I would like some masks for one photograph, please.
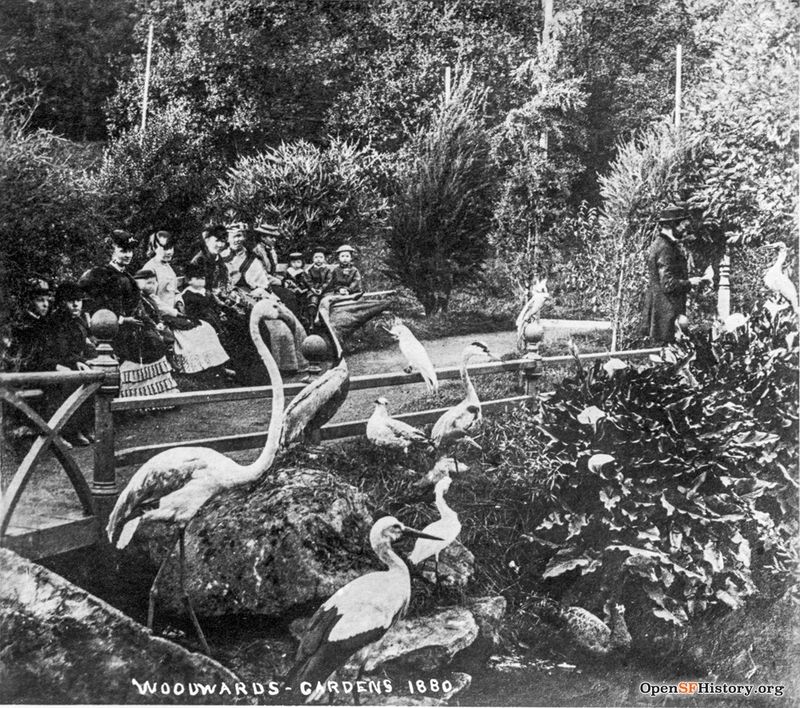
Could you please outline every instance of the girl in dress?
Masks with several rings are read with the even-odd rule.
[[[174,243],[171,234],[166,231],[158,231],[150,236],[148,254],[152,257],[144,266],[144,270],[151,270],[155,274],[156,282],[155,292],[148,297],[156,306],[164,324],[171,329],[174,336],[174,365],[180,373],[193,374],[225,365],[230,358],[221,344],[214,328],[206,321],[185,316],[183,303],[178,290],[178,278],[170,264],[174,254]]]

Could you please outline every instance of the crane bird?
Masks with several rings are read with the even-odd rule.
[[[493,354],[485,343],[479,341],[475,341],[465,347],[462,353],[460,371],[466,394],[462,401],[445,411],[434,424],[431,433],[431,440],[436,448],[441,448],[454,443],[462,439],[480,450],[479,446],[468,433],[475,427],[482,417],[480,400],[469,376],[467,366],[470,360],[477,356],[487,356],[490,360],[499,361],[498,357]],[[458,465],[457,459],[454,452],[453,459],[456,469]]]
[[[523,306],[516,320],[517,337],[519,342],[524,340],[524,330],[528,323],[538,319],[541,310],[549,296],[547,288],[546,279],[542,279],[533,284],[530,291],[530,298]]]
[[[124,549],[130,542],[141,522],[164,522],[176,528],[179,553],[179,574],[182,599],[204,651],[210,654],[206,640],[185,587],[185,528],[206,502],[221,492],[253,483],[262,478],[272,466],[278,449],[282,426],[284,399],[282,379],[276,363],[258,331],[261,319],[277,319],[279,315],[277,300],[268,298],[256,302],[250,314],[249,327],[251,336],[268,372],[273,386],[272,411],[266,443],[255,461],[248,465],[241,465],[216,450],[204,447],[178,447],[163,451],[150,459],[135,473],[117,500],[106,529],[109,541],[119,549]],[[167,553],[157,572],[150,590],[147,625],[152,631],[158,583],[170,557]]]
[[[392,548],[392,543],[405,534],[434,540],[434,537],[406,526],[390,515],[376,520],[371,529],[369,537],[371,548],[388,569],[369,573],[353,580],[333,594],[313,615],[298,648],[294,664],[284,681],[297,695],[303,683],[307,683],[312,691],[305,702],[319,699],[324,691],[327,679],[355,653],[359,679],[369,657],[371,645],[382,637],[404,614],[410,601],[411,587],[408,567]]]
[[[311,439],[313,432],[318,430],[335,415],[348,395],[350,379],[349,370],[338,338],[330,320],[330,311],[331,305],[343,300],[353,300],[350,296],[331,295],[321,299],[316,320],[324,325],[333,344],[336,362],[334,366],[304,388],[291,402],[286,410],[281,445],[286,446],[298,441],[303,437]]]
[[[424,347],[410,330],[399,318],[395,317],[391,328],[383,327],[397,342],[401,352],[408,362],[407,373],[415,370],[420,373],[426,384],[429,393],[434,394],[438,393],[438,381],[435,369],[427,352]]]
[[[783,266],[787,257],[788,251],[786,244],[781,241],[777,241],[769,245],[778,249],[778,257],[772,266],[765,272],[763,280],[764,284],[776,295],[778,300],[782,298],[788,301],[796,314],[800,311],[798,304],[798,293],[796,285],[788,275],[783,272]]]
[[[435,503],[440,516],[438,520],[428,525],[423,529],[423,533],[440,537],[438,541],[421,538],[417,540],[408,560],[414,565],[418,565],[433,556],[435,564],[435,573],[438,585],[439,580],[439,554],[455,540],[460,532],[461,526],[457,513],[446,504],[445,495],[449,489],[452,481],[451,477],[447,476],[439,480],[435,486]]]
[[[430,442],[426,435],[418,429],[404,422],[391,417],[387,410],[388,400],[384,397],[379,397],[375,402],[375,408],[366,425],[366,436],[375,446],[402,450],[406,455],[410,446],[415,443],[429,444]]]

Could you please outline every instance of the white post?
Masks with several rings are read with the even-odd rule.
[[[676,68],[675,91],[675,103],[674,124],[676,128],[680,128],[681,118],[681,104],[682,82],[682,46],[680,43],[676,45]]]
[[[145,73],[142,102],[140,136],[140,145],[143,144],[146,124],[150,76],[151,72],[152,47],[153,43],[154,24],[151,19],[149,28],[147,49]]]
[[[451,98],[451,67],[447,66],[445,69],[445,103],[449,105]]]

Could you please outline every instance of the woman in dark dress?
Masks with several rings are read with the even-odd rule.
[[[92,314],[100,309],[109,309],[118,317],[119,329],[113,343],[114,350],[121,361],[120,372],[121,378],[120,395],[124,397],[142,395],[151,395],[177,390],[177,385],[171,374],[172,368],[166,357],[167,347],[156,323],[144,311],[143,300],[135,279],[127,270],[132,258],[137,242],[127,231],[115,230],[107,241],[111,251],[111,258],[108,265],[92,268],[81,277],[79,284],[84,290],[88,298],[88,312]]]

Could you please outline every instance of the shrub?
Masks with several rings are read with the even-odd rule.
[[[389,270],[418,297],[428,315],[446,309],[454,287],[469,281],[477,273],[487,254],[487,236],[491,223],[492,172],[490,166],[488,136],[482,125],[483,92],[469,88],[469,72],[459,80],[450,102],[442,103],[428,128],[418,131],[399,165],[392,190],[388,242],[390,253],[388,261]]]
[[[334,138],[327,147],[321,148],[304,141],[285,143],[255,155],[240,158],[221,182],[212,198],[213,208],[247,221],[266,219],[278,225],[287,241],[286,247],[306,250],[316,245],[334,247],[346,242],[365,243],[379,232],[385,217],[385,201],[378,192],[378,185],[383,168],[380,158],[373,150]]]

